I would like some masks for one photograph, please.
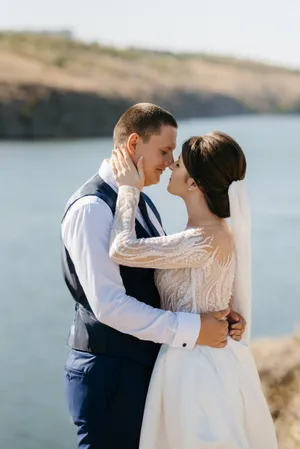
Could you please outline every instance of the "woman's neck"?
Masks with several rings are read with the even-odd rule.
[[[188,219],[187,223],[186,228],[192,228],[204,226],[221,224],[223,221],[223,219],[217,216],[210,211],[208,207],[204,197],[194,194],[196,195],[189,195],[184,199],[187,211]]]

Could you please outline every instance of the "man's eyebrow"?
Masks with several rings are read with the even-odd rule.
[[[162,148],[172,151],[174,151],[175,147],[170,146],[166,146]]]

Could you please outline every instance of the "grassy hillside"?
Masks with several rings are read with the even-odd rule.
[[[300,334],[288,338],[276,339],[268,341],[258,341],[253,343],[252,348],[253,352],[258,368],[263,387],[275,424],[279,445],[279,449],[300,449]]]
[[[235,98],[251,108],[261,112],[289,110],[300,102],[300,71],[270,66],[260,63],[225,57],[221,57],[204,54],[180,54],[132,49],[122,50],[96,44],[89,44],[61,37],[34,34],[1,32],[0,37],[0,81],[10,84],[27,83],[46,85],[50,87],[100,93],[101,95],[116,96],[137,100],[145,95],[154,95],[158,93],[169,95],[172,91],[203,92],[210,94],[221,94]]]
[[[94,43],[88,44],[61,36],[39,34],[1,32],[0,37],[0,138],[59,138],[101,136],[110,135],[118,118],[128,107],[137,102],[150,101],[169,109],[179,119],[194,117],[256,113],[300,113],[300,71],[271,66],[256,62],[202,54],[182,54],[134,49],[122,50]]]

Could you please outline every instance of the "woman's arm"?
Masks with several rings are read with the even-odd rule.
[[[135,217],[139,199],[140,192],[137,188],[128,186],[120,186],[119,191],[115,215],[111,232],[110,255],[115,262],[121,265],[139,267],[162,269],[171,268],[194,267],[201,266],[206,259],[213,254],[210,236],[205,236],[202,229],[191,229],[178,233],[167,236],[143,239],[137,239],[135,231]]]

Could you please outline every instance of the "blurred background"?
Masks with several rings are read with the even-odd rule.
[[[45,449],[54,447],[68,449],[76,447],[75,430],[68,415],[63,393],[63,367],[68,350],[66,344],[69,327],[73,317],[73,302],[63,283],[60,267],[60,221],[64,205],[72,192],[97,170],[103,158],[109,157],[112,147],[112,130],[120,115],[135,102],[151,101],[169,109],[179,120],[178,155],[182,141],[192,135],[221,130],[233,136],[242,145],[248,160],[247,178],[253,219],[253,349],[277,429],[281,449],[300,449],[300,355],[298,327],[300,322],[299,230],[300,226],[300,143],[300,3],[296,0],[259,1],[217,0],[153,1],[143,4],[137,0],[108,2],[93,0],[82,2],[55,0],[46,3],[35,0],[2,0],[0,19],[0,168],[1,232],[0,236],[1,296],[0,335],[0,448]],[[183,230],[185,224],[185,211],[180,201],[165,192],[169,174],[165,174],[160,185],[147,189],[161,213],[167,233]]]

